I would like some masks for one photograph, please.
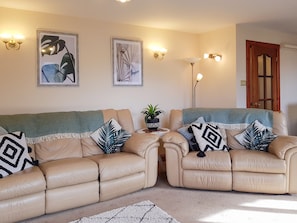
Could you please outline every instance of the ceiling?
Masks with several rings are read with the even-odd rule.
[[[87,18],[96,19],[104,21],[128,24],[140,26],[157,28],[194,33],[202,33],[230,26],[236,24],[248,23],[297,35],[297,1],[295,0],[231,0],[131,0],[130,2],[123,4],[114,0],[0,0],[0,7],[14,8],[47,13]]]

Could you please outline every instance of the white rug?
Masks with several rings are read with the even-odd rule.
[[[70,222],[71,223],[180,223],[164,211],[158,207],[150,201],[144,201],[135,204],[120,208],[89,217],[84,217],[80,219]]]

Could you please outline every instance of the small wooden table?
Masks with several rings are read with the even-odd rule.
[[[137,133],[147,133],[156,134],[160,136],[160,137],[169,132],[170,130],[167,128],[159,128],[156,130],[150,130],[146,128],[141,129],[137,130]]]

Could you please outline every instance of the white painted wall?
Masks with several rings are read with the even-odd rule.
[[[246,40],[250,40],[278,44],[288,43],[290,44],[297,45],[297,36],[285,33],[281,33],[276,31],[250,25],[243,24],[237,25],[236,32],[236,36],[237,41],[236,45],[236,59],[237,69],[236,67],[237,79],[236,83],[237,91],[237,107],[246,107],[246,88],[241,86],[240,85],[240,80],[246,80],[246,50],[245,48]],[[281,110],[286,114],[288,123],[289,134],[293,135],[297,135],[297,83],[297,50],[288,49],[281,47],[280,54],[280,74],[281,106]]]
[[[144,127],[143,115],[139,112],[149,103],[159,104],[160,108],[166,111],[165,116],[160,116],[163,126],[167,126],[170,109],[190,107],[191,103],[190,89],[191,77],[187,74],[191,72],[190,65],[185,62],[183,58],[196,56],[199,47],[197,35],[193,34],[108,23],[98,21],[16,10],[0,8],[0,33],[7,31],[16,31],[24,34],[26,38],[19,51],[7,50],[1,42],[0,47],[0,93],[1,97],[0,110],[1,114],[80,110],[87,110],[111,108],[129,108],[133,115],[136,128]],[[37,87],[37,49],[36,29],[43,29],[49,31],[76,33],[79,35],[79,87]],[[143,41],[143,86],[134,86],[125,87],[113,86],[112,81],[111,37],[116,37],[132,39],[139,39]],[[168,53],[162,61],[155,60],[149,46],[156,43],[168,49]]]
[[[211,59],[205,59],[201,60],[200,64],[201,72],[205,75],[199,86],[199,106],[206,107],[222,107],[226,108],[230,107],[236,107],[236,31],[235,26],[231,26],[226,28],[202,34],[200,36],[199,40],[201,52],[206,53],[217,53],[222,55],[222,61],[218,62]]]
[[[191,66],[183,60],[188,57],[202,57],[204,52],[223,54],[223,60],[219,63],[212,60],[202,60],[194,66],[194,73],[202,72],[205,78],[198,84],[197,90],[196,105],[202,107],[245,107],[245,87],[240,86],[240,80],[245,80],[245,43],[247,39],[251,40],[275,43],[287,42],[293,44],[297,44],[296,36],[285,34],[248,25],[237,25],[199,35],[195,34],[108,23],[100,21],[10,9],[0,8],[0,33],[7,31],[14,31],[22,33],[27,37],[20,51],[6,50],[4,45],[0,42],[0,93],[1,97],[0,114],[27,113],[78,110],[87,110],[111,108],[127,108],[131,110],[136,128],[144,127],[143,117],[140,112],[148,103],[157,104],[167,113],[161,117],[162,126],[168,126],[168,117],[171,109],[191,107]],[[49,31],[76,33],[79,35],[79,87],[37,87],[37,46],[36,33],[37,29],[42,29]],[[143,87],[120,87],[112,85],[111,37],[138,39],[143,40]],[[296,89],[297,69],[297,51],[281,48],[281,108],[286,113],[289,124],[289,133],[297,135],[297,119],[296,115],[297,107]],[[150,44],[158,44],[168,49],[168,53],[162,61],[155,60],[149,48]]]

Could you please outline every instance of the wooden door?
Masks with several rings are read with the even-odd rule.
[[[247,59],[246,63],[247,71],[246,83],[247,95],[247,108],[259,108],[272,110],[276,111],[280,111],[280,83],[279,52],[280,46],[276,44],[263,43],[259,42],[251,41],[246,41],[246,47]]]

